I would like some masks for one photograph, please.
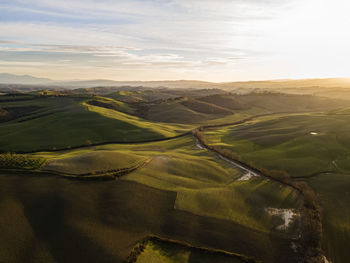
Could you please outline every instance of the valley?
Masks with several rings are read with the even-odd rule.
[[[185,90],[118,87],[69,90],[65,91],[51,90],[2,93],[0,97],[0,147],[0,178],[3,190],[0,195],[1,217],[0,257],[11,262],[20,262],[28,256],[35,262],[59,262],[81,260],[88,262],[180,262],[301,262],[318,262],[325,256],[333,262],[346,262],[347,227],[350,223],[347,218],[337,216],[346,210],[346,196],[335,193],[346,193],[348,145],[347,140],[348,101],[330,97],[298,95],[270,92],[254,92],[242,95],[217,89],[195,89]],[[340,206],[334,207],[335,199]]]

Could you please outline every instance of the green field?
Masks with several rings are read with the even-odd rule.
[[[2,151],[34,151],[44,149],[67,148],[84,145],[114,141],[125,142],[131,142],[158,139],[178,135],[190,129],[190,127],[149,122],[127,114],[111,109],[89,105],[84,102],[88,99],[66,96],[68,97],[52,97],[38,98],[31,100],[7,102],[0,102],[0,107],[5,108],[18,107],[16,108],[36,106],[40,108],[25,117],[21,116],[10,121],[0,123],[1,127],[0,132],[0,147]]]
[[[247,181],[236,181],[243,173],[218,158],[212,154],[206,151],[193,148],[194,143],[193,139],[185,137],[174,141],[180,144],[182,148],[167,149],[166,153],[162,153],[163,147],[156,152],[148,153],[155,156],[150,164],[143,168],[123,178],[125,180],[132,180],[153,187],[160,189],[177,192],[177,196],[175,204],[175,208],[196,214],[206,216],[229,220],[239,223],[248,227],[267,232],[274,231],[277,226],[281,223],[278,218],[270,217],[264,210],[265,207],[285,208],[296,208],[298,199],[295,193],[291,190],[275,183],[258,178]],[[260,219],[257,215],[261,215]]]
[[[81,154],[64,154],[60,156],[56,156],[54,159],[50,159],[46,164],[41,170],[46,171],[54,171],[62,174],[66,173],[79,175],[80,174],[96,173],[106,171],[117,170],[123,168],[131,167],[136,165],[146,160],[147,159],[140,156],[131,154],[126,152],[120,151],[92,151],[87,153]]]
[[[348,262],[348,245],[350,241],[350,209],[349,205],[350,199],[350,174],[324,174],[322,175],[308,179],[308,181],[318,194],[323,210],[323,234],[324,236],[323,245],[329,259],[333,262],[338,262],[343,263]]]
[[[350,127],[350,115],[326,114],[306,114],[308,115],[280,116],[266,118],[258,118],[244,125],[232,126],[225,127],[220,129],[206,132],[206,137],[209,144],[215,145],[232,150],[234,152],[238,153],[244,162],[251,163],[257,167],[287,171],[293,177],[302,177],[325,171],[344,172],[349,172],[350,167],[347,160],[350,153],[350,139],[348,131]]]
[[[78,203],[84,201],[86,207],[80,208],[76,211],[85,214],[90,219],[86,223],[92,227],[90,235],[99,242],[107,242],[104,237],[95,237],[103,234],[104,228],[97,223],[91,222],[91,217],[95,218],[99,210],[91,210],[91,205],[97,194],[104,196],[108,211],[113,207],[117,209],[105,219],[108,227],[116,220],[122,220],[119,231],[126,231],[125,235],[135,239],[134,234],[128,232],[141,228],[144,234],[155,234],[190,243],[198,246],[224,250],[264,259],[268,261],[280,257],[282,252],[291,259],[295,256],[290,248],[291,240],[296,237],[299,229],[297,220],[284,231],[277,228],[284,222],[280,216],[270,215],[264,208],[298,209],[298,197],[293,191],[278,184],[257,178],[247,181],[236,181],[243,173],[207,151],[196,149],[194,139],[190,136],[167,141],[133,145],[113,144],[60,152],[40,152],[29,155],[33,158],[45,158],[48,162],[40,171],[45,171],[50,166],[63,174],[67,172],[82,172],[124,167],[143,159],[152,158],[151,162],[144,167],[124,176],[118,181],[97,183],[96,188],[87,196],[86,191],[92,183],[76,183],[61,190],[57,189],[66,202],[63,206],[71,206],[72,198],[80,197],[73,202],[79,207]],[[38,176],[27,176],[27,183],[36,182],[42,191],[49,191],[48,181],[52,183],[56,181],[55,176],[42,175]],[[160,208],[166,204],[158,204],[156,200],[150,199],[140,187],[169,195],[166,208]],[[135,198],[146,199],[148,205],[140,210],[141,201],[137,206],[129,200],[125,202],[130,194]],[[14,189],[7,185],[7,180],[14,180],[19,177],[12,175],[3,178],[4,184],[15,197]],[[148,213],[151,205],[156,213],[146,216],[137,214],[143,211]],[[108,201],[111,197],[115,203],[118,198],[119,205],[113,205]],[[123,187],[123,191],[114,191],[114,187]],[[126,253],[118,247],[114,253]],[[61,184],[71,183],[62,177]],[[126,184],[132,186],[129,190],[124,189]],[[28,191],[36,191],[29,184]],[[133,221],[137,226],[127,227]],[[84,231],[84,223],[78,226]],[[69,223],[78,219],[67,219]],[[8,213],[12,213],[10,204]],[[204,235],[198,235],[202,230]],[[134,212],[128,211],[133,207]],[[11,258],[15,255],[6,255]],[[188,219],[192,222],[189,226]],[[161,220],[167,220],[166,224]],[[48,220],[47,224],[53,223]]]
[[[177,192],[177,197],[174,205],[176,209],[187,211],[195,214],[233,221],[254,229],[267,232],[274,231],[281,222],[280,218],[270,216],[263,210],[267,207],[285,209],[289,208],[296,209],[298,205],[298,198],[292,190],[275,183],[260,178],[256,178],[246,181],[236,181],[242,175],[241,171],[221,160],[208,151],[197,149],[194,145],[194,140],[191,136],[187,136],[169,141],[145,144],[131,145],[118,145],[114,144],[61,152],[40,152],[30,155],[35,158],[46,159],[46,165],[42,167],[40,171],[53,171],[63,174],[83,174],[129,167],[148,159],[152,160],[146,166],[122,178],[124,180],[131,180],[152,187],[163,190]]]
[[[277,116],[273,118],[258,118],[248,124],[224,127],[219,130],[208,130],[205,134],[208,143],[232,151],[243,161],[257,167],[272,170],[281,170],[286,172],[294,178],[304,178],[316,192],[322,210],[323,240],[323,246],[327,256],[332,262],[347,262],[347,245],[350,240],[350,210],[348,204],[349,171],[350,141],[349,133],[350,125],[350,115],[347,114],[347,109],[323,114],[313,114],[290,116]]]
[[[0,198],[0,262],[22,262],[29,259],[33,262],[122,262],[133,254],[138,245],[148,240],[133,262],[246,262],[248,256],[262,262],[299,262],[304,255],[302,241],[306,214],[304,193],[292,185],[260,175],[250,177],[250,173],[198,144],[197,138],[190,131],[200,127],[206,143],[219,149],[229,151],[233,157],[254,168],[287,172],[293,182],[306,181],[314,190],[322,213],[323,253],[333,262],[347,262],[347,245],[350,240],[350,227],[347,190],[350,167],[348,160],[350,155],[350,116],[346,101],[308,95],[304,96],[264,92],[256,92],[240,95],[221,90],[171,89],[161,88],[152,90],[141,87],[102,87],[70,91],[38,91],[0,97],[0,180],[2,187]],[[160,239],[150,239],[153,235]]]

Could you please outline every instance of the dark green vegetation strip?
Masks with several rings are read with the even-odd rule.
[[[142,168],[151,162],[153,158],[148,158],[147,160],[140,162],[134,163],[136,164],[130,166],[117,169],[104,170],[100,170],[84,173],[75,173],[57,170],[58,169],[43,168],[43,166],[47,161],[46,159],[34,157],[31,157],[27,155],[19,154],[10,153],[6,154],[0,154],[0,172],[14,174],[24,174],[37,175],[35,174],[49,175],[47,174],[62,176],[66,178],[82,180],[114,180],[114,179],[131,173],[137,170]]]
[[[46,172],[67,177],[83,179],[91,179],[100,177],[113,179],[117,177],[122,177],[120,176],[126,175],[138,169],[142,168],[150,162],[152,161],[152,158],[150,158],[144,162],[140,162],[133,165],[129,167],[123,167],[125,168],[107,170],[101,171],[97,171],[86,173],[81,173],[79,174],[77,173],[61,172],[57,170],[48,169],[44,169],[43,172],[46,173]]]
[[[41,168],[45,163],[46,161],[44,158],[32,157],[26,155],[13,153],[8,153],[4,154],[0,154],[0,169],[18,169],[33,170]]]

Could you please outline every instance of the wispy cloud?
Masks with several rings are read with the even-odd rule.
[[[0,6],[0,11],[16,14],[21,13],[21,18],[18,22],[5,17],[0,25],[0,37],[7,41],[0,44],[0,51],[6,54],[7,61],[13,61],[26,59],[35,63],[41,59],[48,65],[57,66],[57,61],[71,60],[64,63],[76,68],[91,67],[149,71],[154,68],[155,74],[162,74],[158,71],[175,72],[198,72],[220,67],[225,68],[232,66],[240,60],[247,59],[261,55],[260,51],[250,47],[244,39],[252,40],[258,37],[259,32],[251,29],[251,21],[271,19],[272,13],[272,6],[280,8],[281,4],[239,0],[231,1],[222,0],[216,1],[184,1],[180,0],[160,1],[143,1],[139,0],[123,1],[105,0],[101,1],[83,0],[64,0],[60,1],[48,0],[37,0],[29,1],[14,0],[3,2]]]
[[[1,40],[0,43],[0,51],[7,52],[13,52],[14,54],[13,58],[17,57],[18,54],[23,53],[31,54],[45,55],[47,58],[54,53],[64,54],[68,56],[72,55],[83,55],[87,57],[96,57],[103,60],[88,60],[95,62],[101,62],[101,61],[114,63],[120,65],[159,65],[171,67],[183,65],[187,66],[212,65],[227,64],[238,59],[243,59],[246,51],[240,50],[232,50],[227,53],[234,53],[238,57],[218,58],[207,58],[204,56],[186,56],[183,54],[184,50],[172,50],[172,53],[166,53],[167,50],[154,50],[142,49],[134,47],[116,46],[95,46],[73,45],[34,44],[17,41]],[[71,59],[68,61],[72,62],[75,61]],[[77,57],[81,61],[81,56]]]
[[[349,24],[339,19],[347,17],[341,11],[346,4],[345,0],[304,1],[296,0],[126,0],[30,0],[1,0],[0,6],[0,65],[11,65],[12,73],[16,72],[16,64],[20,72],[45,75],[52,77],[64,75],[63,67],[78,76],[98,77],[111,76],[116,79],[131,77],[135,79],[188,78],[204,78],[210,80],[222,80],[241,79],[250,76],[257,78],[272,78],[281,76],[292,69],[298,74],[300,61],[304,61],[303,65],[313,65],[310,61],[322,50],[336,50],[339,58],[345,55],[349,41],[341,41],[345,44],[339,48],[335,42],[347,35],[344,25]],[[333,23],[330,28],[321,15],[328,10],[333,10],[336,15],[327,23]],[[324,38],[325,33],[318,29],[320,22],[322,27],[333,38]],[[338,5],[337,11],[330,8]],[[315,69],[321,63],[315,63]],[[325,12],[320,9],[325,6]],[[45,64],[34,64],[41,62]]]

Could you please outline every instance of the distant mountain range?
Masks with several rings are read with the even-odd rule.
[[[0,73],[0,83],[3,84],[14,84],[33,85],[45,85],[54,82],[53,80],[46,78],[39,78],[28,75],[17,75],[5,73]]]
[[[56,87],[78,88],[117,86],[140,86],[153,88],[157,87],[180,88],[188,88],[205,89],[209,88],[232,89],[247,89],[286,88],[295,88],[304,87],[308,88],[313,87],[321,87],[325,88],[334,87],[350,88],[350,79],[341,78],[313,79],[289,80],[289,79],[265,81],[248,81],[238,82],[216,83],[202,81],[190,80],[162,81],[118,81],[101,79],[93,80],[83,80],[63,81],[59,81],[46,78],[39,78],[28,75],[17,75],[5,73],[0,73],[0,84],[19,85],[34,85]]]
[[[188,87],[201,88],[209,88],[215,86],[220,86],[216,83],[205,82],[201,81],[190,81],[186,80],[172,81],[118,81],[101,79],[93,80],[83,80],[61,81],[54,80],[46,78],[39,78],[27,75],[17,75],[5,73],[0,73],[0,84],[23,85],[39,85],[50,86],[81,87],[92,87],[103,86],[101,87],[110,86],[133,86],[156,87],[162,87],[179,88],[183,87],[188,88]]]

